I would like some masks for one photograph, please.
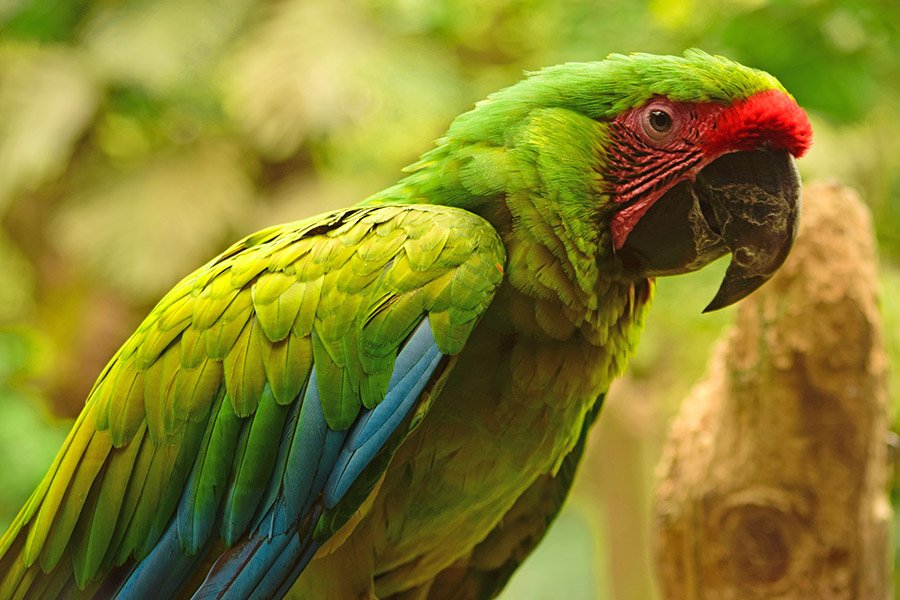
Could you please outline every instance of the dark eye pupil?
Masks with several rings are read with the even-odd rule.
[[[651,110],[649,117],[649,123],[654,130],[661,133],[669,131],[672,126],[672,117],[666,112],[662,110]]]

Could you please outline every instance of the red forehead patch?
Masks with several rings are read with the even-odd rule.
[[[764,146],[786,150],[799,159],[810,146],[812,141],[812,128],[805,113],[791,97],[779,90],[771,89],[751,96],[724,108],[715,121],[715,127],[708,129],[701,144],[705,156],[716,157],[723,153],[732,151],[751,150]]]

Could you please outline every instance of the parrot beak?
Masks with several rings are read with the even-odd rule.
[[[725,245],[732,254],[732,259],[717,293],[704,312],[720,309],[744,298],[772,277],[784,262],[793,244],[799,222],[800,200],[800,180],[792,158],[786,151],[749,151],[725,155],[701,171],[697,177],[697,185],[713,199],[712,207]]]
[[[744,298],[770,278],[786,259],[796,234],[800,204],[800,182],[792,157],[785,151],[755,150],[726,154],[702,169],[693,181],[682,181],[663,195],[635,225],[619,252],[624,267],[641,276],[670,275],[695,271],[730,251],[732,259],[717,293],[704,312],[720,309]]]

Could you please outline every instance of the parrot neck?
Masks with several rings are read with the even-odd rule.
[[[534,299],[561,304],[573,324],[606,320],[597,311],[618,310],[608,294],[625,297],[638,280],[624,271],[613,249],[606,207],[611,204],[601,190],[596,165],[602,158],[597,141],[605,132],[601,125],[589,120],[573,122],[573,115],[546,110],[528,120],[513,147],[499,147],[478,143],[458,144],[448,141],[423,156],[421,160],[407,169],[409,174],[393,186],[369,198],[363,204],[405,204],[426,203],[452,206],[468,210],[486,219],[498,231],[507,249],[506,275],[510,290]],[[573,139],[582,138],[581,152],[572,153]],[[568,135],[567,143],[547,143],[559,135]]]

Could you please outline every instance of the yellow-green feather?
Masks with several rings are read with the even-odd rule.
[[[309,337],[301,337],[291,334],[282,340],[268,345],[268,353],[262,358],[268,383],[277,401],[281,404],[288,404],[296,400],[297,396],[306,384],[312,365],[312,345]]]
[[[276,342],[284,339],[290,332],[300,308],[304,293],[303,288],[297,282],[296,277],[282,272],[272,272],[262,275],[252,286],[252,297],[255,313],[259,324],[269,341]]]
[[[156,517],[163,493],[178,454],[178,446],[167,444],[158,445],[150,439],[154,454],[147,467],[146,476],[125,535],[123,543],[124,547],[135,553],[136,557],[141,558],[148,543],[156,540],[148,540],[151,524]]]
[[[119,360],[119,368],[113,384],[114,390],[110,392],[116,395],[115,402],[110,400],[108,409],[109,413],[108,422],[114,446],[120,447],[131,439],[137,429],[145,419],[145,413],[143,372],[137,369],[133,359],[129,358]]]
[[[222,362],[213,360],[205,360],[193,367],[182,367],[177,370],[173,391],[174,400],[172,410],[169,419],[177,421],[172,426],[176,426],[178,422],[204,420],[216,395],[221,387],[224,376]]]
[[[121,516],[109,545],[104,562],[113,564],[117,566],[123,564],[134,548],[126,545],[125,537],[135,513],[135,508],[139,502],[150,467],[155,455],[156,448],[146,431],[146,423],[139,428],[130,444],[138,446],[136,451],[137,455],[128,478],[120,512]]]
[[[226,388],[236,414],[241,417],[247,417],[254,413],[263,390],[265,383],[265,376],[262,351],[262,342],[259,338],[263,335],[256,319],[251,317],[246,323],[241,333],[225,357],[223,362]]]
[[[94,431],[91,438],[78,462],[57,512],[53,515],[53,522],[41,552],[39,560],[42,569],[47,573],[55,568],[67,546],[95,478],[101,469],[112,447],[109,433],[105,431]]]
[[[61,503],[77,468],[81,457],[93,436],[94,428],[87,422],[91,415],[83,413],[74,426],[69,436],[71,440],[63,447],[67,455],[73,456],[74,460],[58,460],[58,466],[47,476],[52,478],[46,491],[40,499],[41,504],[31,523],[24,551],[24,563],[30,567],[40,556]]]
[[[89,581],[98,573],[105,558],[117,527],[122,527],[122,508],[127,488],[140,447],[141,430],[136,435],[134,441],[123,448],[114,449],[103,477],[101,485],[97,486],[98,494],[92,513],[88,517],[89,527],[78,544],[83,548],[82,552],[83,558],[80,564],[76,564],[77,575],[80,581]]]

